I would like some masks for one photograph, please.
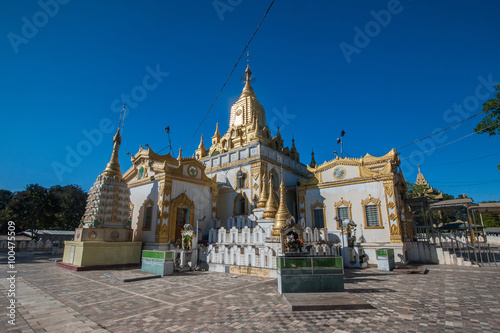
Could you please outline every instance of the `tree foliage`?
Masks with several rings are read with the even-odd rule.
[[[483,105],[483,111],[486,115],[477,125],[474,130],[476,132],[474,133],[483,134],[487,133],[490,137],[496,134],[500,134],[500,84],[494,87],[497,91],[494,97],[490,99],[485,103]],[[498,167],[500,170],[500,163]]]
[[[0,211],[0,233],[5,233],[7,230],[7,222],[11,220],[15,221],[17,232],[28,229],[37,230],[44,229],[71,230],[77,227],[81,218],[84,214],[87,195],[85,191],[78,186],[74,185],[61,186],[57,185],[48,189],[38,184],[31,184],[26,186],[25,190],[14,193],[6,190],[0,190],[0,207],[4,207]]]

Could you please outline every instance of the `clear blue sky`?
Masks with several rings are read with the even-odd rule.
[[[155,152],[169,145],[164,126],[170,126],[175,155],[182,144],[184,156],[193,154],[202,133],[208,143],[218,121],[222,132],[227,129],[230,105],[237,99],[243,86],[240,80],[246,64],[243,59],[194,139],[188,143],[271,1],[228,0],[212,1],[13,1],[2,1],[0,8],[0,88],[2,120],[0,124],[2,158],[0,188],[16,191],[31,183],[38,183],[44,186],[78,184],[88,191],[109,160],[122,95],[131,95],[120,154],[122,172],[132,165],[125,152],[136,153],[140,145],[149,144]],[[492,84],[500,84],[499,1],[293,1],[277,0],[250,46],[251,67],[256,79],[253,87],[264,108],[273,134],[278,124],[286,145],[294,138],[303,163],[309,163],[312,147],[318,163],[334,158],[333,151],[341,151],[335,140],[344,129],[344,151],[351,156],[379,155],[449,126],[481,111],[482,103],[493,96]],[[451,143],[471,133],[482,115],[419,144],[400,149],[405,179],[415,182],[418,163],[431,185],[455,196],[465,192],[477,201],[500,200],[499,154],[479,159],[500,152],[500,136],[473,135]],[[420,154],[441,144],[447,146]],[[94,133],[90,141],[84,133]]]

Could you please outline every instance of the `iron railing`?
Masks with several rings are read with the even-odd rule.
[[[473,246],[471,243],[464,242],[449,234],[446,234],[433,228],[422,226],[417,226],[415,229],[416,240],[427,242],[443,249],[454,255],[458,258],[469,261],[473,264],[483,267],[488,266],[500,267],[500,249],[496,246],[491,246],[487,243],[480,243],[476,242]]]

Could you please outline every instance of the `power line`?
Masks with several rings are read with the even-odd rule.
[[[421,152],[413,155],[401,158],[400,158],[401,160],[406,159],[426,153],[434,150],[451,144],[461,140],[477,133],[474,132],[448,143],[445,144],[437,147],[435,147],[426,151]]]
[[[421,154],[429,152],[434,150],[451,144],[478,133],[474,132],[453,141],[437,147],[435,147],[426,151],[422,152],[409,156],[402,158],[400,158],[401,160],[409,158],[420,155]],[[500,123],[495,123],[485,128],[484,130],[486,130],[500,126]]]
[[[476,158],[459,161],[444,163],[435,164],[425,165],[421,165],[420,167],[438,166],[445,165],[456,164],[471,161],[477,160],[493,156],[498,155],[500,155],[500,151],[499,153],[496,153],[479,157]]]
[[[405,145],[395,148],[397,150],[401,149],[419,142],[433,136],[452,128],[458,125],[475,117],[483,113],[482,111],[470,117],[463,120],[448,127],[429,135],[422,138],[414,141]]]
[[[275,1],[276,0],[272,0],[272,1],[261,20],[259,24],[250,38],[240,55],[238,59],[230,73],[211,105],[197,128],[190,139],[189,140],[186,146],[187,148],[192,140],[210,112],[217,100],[236,68],[248,47],[256,34],[267,15]]]
[[[477,183],[492,182],[500,180],[500,179],[496,179],[492,180],[484,180],[468,181],[464,181],[446,182],[434,182],[433,180],[432,184],[460,184],[473,183]]]
[[[488,184],[500,181],[500,179],[492,181],[486,181],[481,183],[471,184],[452,185],[449,185],[439,186],[440,188],[443,187],[457,187],[474,186]]]

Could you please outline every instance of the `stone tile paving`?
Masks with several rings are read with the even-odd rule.
[[[427,266],[429,273],[412,275],[381,272],[374,268],[359,270],[346,270],[346,291],[373,305],[375,309],[367,310],[291,312],[289,304],[280,296],[274,279],[245,276],[233,278],[229,274],[205,272],[192,272],[156,279],[125,283],[105,276],[125,276],[125,271],[93,271],[75,272],[60,268],[42,256],[37,258],[30,254],[19,254],[18,263],[17,299],[18,303],[17,327],[12,328],[7,322],[6,268],[0,272],[2,297],[0,299],[1,331],[36,332],[90,332],[99,331],[122,332],[368,332],[500,332],[500,268],[484,268],[440,266]],[[0,253],[0,264],[3,257]]]

